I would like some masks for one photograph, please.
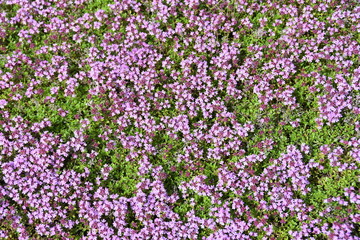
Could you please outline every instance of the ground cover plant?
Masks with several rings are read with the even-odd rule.
[[[0,239],[225,239],[360,239],[360,199],[359,184],[360,144],[360,68],[359,63],[360,3],[354,0],[235,0],[115,0],[50,0],[0,0]]]

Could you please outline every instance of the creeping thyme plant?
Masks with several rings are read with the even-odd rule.
[[[360,142],[360,3],[355,0],[51,0],[0,0],[0,239],[84,239],[124,240],[128,239],[181,240],[305,239],[322,240],[329,239],[360,240],[360,194],[359,190]]]

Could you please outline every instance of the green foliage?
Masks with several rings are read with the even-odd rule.
[[[357,177],[360,171],[353,171],[347,170],[340,172],[334,169],[328,170],[330,169],[324,169],[324,173],[319,176],[318,183],[311,186],[312,190],[313,191],[304,198],[308,201],[318,209],[322,206],[327,206],[323,202],[325,199],[338,196],[342,196],[345,188],[356,187]]]
[[[191,205],[187,202],[180,201],[182,202],[177,203],[173,210],[173,211],[179,215],[181,221],[186,221],[186,216],[185,216],[187,212],[188,212],[192,209]]]
[[[109,175],[108,179],[102,182],[103,185],[109,188],[112,193],[120,194],[118,195],[129,197],[133,197],[136,189],[136,185],[139,181],[141,177],[137,174],[138,172],[138,165],[134,162],[128,162],[123,159],[119,154],[114,154],[116,155],[111,156],[111,164],[112,170]]]
[[[96,11],[101,9],[107,12],[109,12],[111,10],[108,5],[113,4],[114,4],[114,1],[112,0],[90,0],[92,1],[88,1],[86,6],[83,11],[86,12],[91,13],[96,12]]]
[[[194,197],[195,201],[195,215],[200,217],[204,219],[210,218],[209,212],[212,207],[212,205],[210,197],[206,196],[201,196],[196,194]]]

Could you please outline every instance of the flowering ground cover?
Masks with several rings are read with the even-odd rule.
[[[269,239],[360,239],[360,198],[359,185],[360,145],[360,43],[360,3],[355,0],[161,0],[74,0],[0,0],[0,239],[212,239],[216,240]]]

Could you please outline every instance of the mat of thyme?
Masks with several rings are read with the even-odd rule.
[[[352,240],[360,239],[360,23],[360,2],[355,0],[54,0],[0,0],[0,239],[19,240],[31,239],[148,240],[217,240],[270,239]]]

